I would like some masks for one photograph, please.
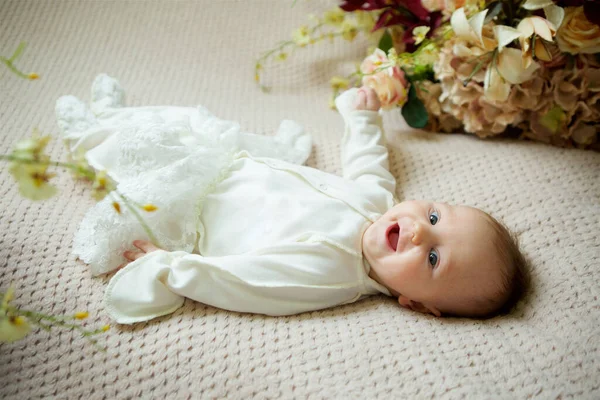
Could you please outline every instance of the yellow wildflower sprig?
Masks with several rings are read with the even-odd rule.
[[[152,204],[139,204],[126,197],[116,189],[116,185],[104,171],[97,171],[87,164],[83,157],[71,156],[72,162],[61,162],[52,160],[43,152],[51,137],[46,135],[42,137],[35,131],[33,137],[19,141],[10,155],[0,155],[0,161],[7,161],[12,162],[9,170],[18,183],[21,195],[32,200],[44,200],[56,195],[57,189],[49,184],[50,179],[56,174],[46,172],[49,166],[60,167],[71,170],[76,177],[86,179],[92,182],[92,189],[94,197],[99,201],[109,193],[118,197],[113,203],[116,213],[121,213],[121,202],[130,210],[146,232],[151,240],[157,247],[161,247],[145,220],[135,209],[131,204],[146,212],[154,212],[159,208]]]
[[[332,110],[336,110],[335,100],[339,94],[350,87],[354,87],[358,85],[361,80],[363,75],[358,65],[356,71],[344,76],[334,76],[330,81],[330,85],[332,90],[332,94],[329,100],[329,106]]]
[[[0,56],[0,62],[6,65],[7,68],[16,75],[22,78],[31,80],[35,80],[39,78],[39,75],[36,73],[25,73],[19,70],[14,64],[14,63],[22,54],[26,46],[26,42],[21,42],[11,56],[8,58]]]
[[[14,287],[12,284],[5,294],[0,293],[3,297],[2,303],[0,307],[0,342],[5,342],[7,343],[19,340],[31,332],[31,323],[49,332],[53,328],[62,328],[76,330],[95,347],[102,351],[106,351],[106,349],[100,346],[97,341],[93,336],[103,333],[109,330],[110,326],[106,325],[100,328],[93,330],[85,329],[82,325],[72,322],[86,319],[89,315],[88,311],[74,313],[72,316],[56,316],[20,308],[11,305],[10,303],[14,297]]]
[[[266,92],[270,89],[261,83],[261,72],[264,68],[265,63],[271,58],[281,61],[286,60],[291,53],[296,50],[322,41],[328,39],[332,42],[336,37],[341,37],[351,42],[361,32],[370,32],[375,20],[366,12],[359,13],[353,15],[354,19],[348,19],[349,14],[346,13],[338,7],[324,13],[322,20],[312,15],[311,18],[315,21],[315,25],[311,27],[304,25],[297,29],[292,34],[292,39],[281,42],[274,48],[264,53],[255,63],[254,76],[256,82],[262,90]],[[332,28],[327,31],[323,28]]]

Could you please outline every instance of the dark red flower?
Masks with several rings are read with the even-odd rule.
[[[429,26],[430,30],[428,36],[432,35],[434,30],[441,24],[442,16],[440,12],[431,13],[424,8],[420,0],[344,0],[340,7],[343,11],[351,12],[359,10],[368,11],[379,10],[383,10],[374,26],[373,31],[388,27],[400,25],[404,28],[405,32],[403,38],[403,42],[407,44],[407,51],[411,52],[415,50],[414,40],[412,32],[415,27],[420,26]]]
[[[599,26],[600,26],[600,0],[553,0],[556,5],[563,7],[575,7],[584,6],[584,13],[587,19],[591,22]]]

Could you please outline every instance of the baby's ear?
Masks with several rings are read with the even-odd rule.
[[[419,312],[427,314],[431,314],[437,317],[441,317],[441,312],[436,308],[432,306],[427,306],[419,302],[413,301],[402,295],[399,295],[398,300],[399,304],[404,307]]]

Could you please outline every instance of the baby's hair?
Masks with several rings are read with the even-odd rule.
[[[528,262],[520,250],[519,243],[517,236],[513,233],[503,224],[487,213],[484,213],[485,217],[490,224],[494,232],[494,236],[493,240],[503,267],[500,285],[498,291],[494,293],[494,299],[488,299],[487,303],[496,305],[491,309],[486,310],[484,317],[491,317],[496,315],[509,313],[530,287]]]

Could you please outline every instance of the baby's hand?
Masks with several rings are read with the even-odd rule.
[[[375,91],[371,88],[366,86],[362,86],[358,91],[358,95],[354,105],[355,110],[366,110],[375,111],[379,110],[380,106],[380,102],[378,97]]]
[[[129,261],[120,265],[117,269],[122,269],[132,261],[136,260],[142,257],[148,253],[161,249],[151,244],[153,243],[143,240],[136,240],[132,242],[134,246],[142,251],[131,250],[125,251],[123,254],[124,257],[129,260]]]

